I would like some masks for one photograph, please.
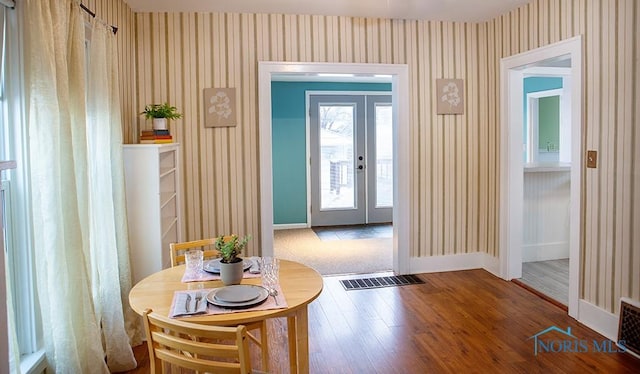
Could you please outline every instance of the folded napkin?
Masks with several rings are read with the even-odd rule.
[[[260,269],[260,258],[258,257],[252,257],[252,265],[249,270],[249,273],[254,274],[260,274],[261,270]]]
[[[207,304],[206,297],[207,293],[203,290],[192,290],[188,291],[176,291],[174,295],[172,306],[170,310],[170,317],[174,317],[192,315],[203,314],[207,312]]]

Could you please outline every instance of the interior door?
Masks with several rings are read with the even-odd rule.
[[[311,220],[313,226],[342,225],[364,223],[366,218],[365,179],[364,167],[365,159],[365,133],[364,129],[365,113],[364,96],[342,95],[310,95],[310,106],[311,196]]]
[[[310,96],[311,206],[311,222],[312,226],[345,225],[386,222],[392,222],[393,182],[391,95],[329,95],[319,94]]]

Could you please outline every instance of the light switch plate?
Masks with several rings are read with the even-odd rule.
[[[597,151],[593,150],[589,150],[587,151],[586,164],[587,168],[596,168],[597,166]]]

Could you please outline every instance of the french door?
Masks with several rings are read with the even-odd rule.
[[[344,225],[388,222],[392,221],[393,184],[392,151],[392,108],[390,95],[331,95],[315,94],[309,96],[310,108],[311,195],[311,222],[313,226]]]

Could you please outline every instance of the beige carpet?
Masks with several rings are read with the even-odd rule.
[[[384,238],[349,240],[339,240],[323,241],[310,229],[295,229],[291,230],[274,230],[274,252],[276,257],[296,261],[314,268],[322,275],[352,274],[381,272],[391,270],[393,258],[392,251],[392,238]]]

